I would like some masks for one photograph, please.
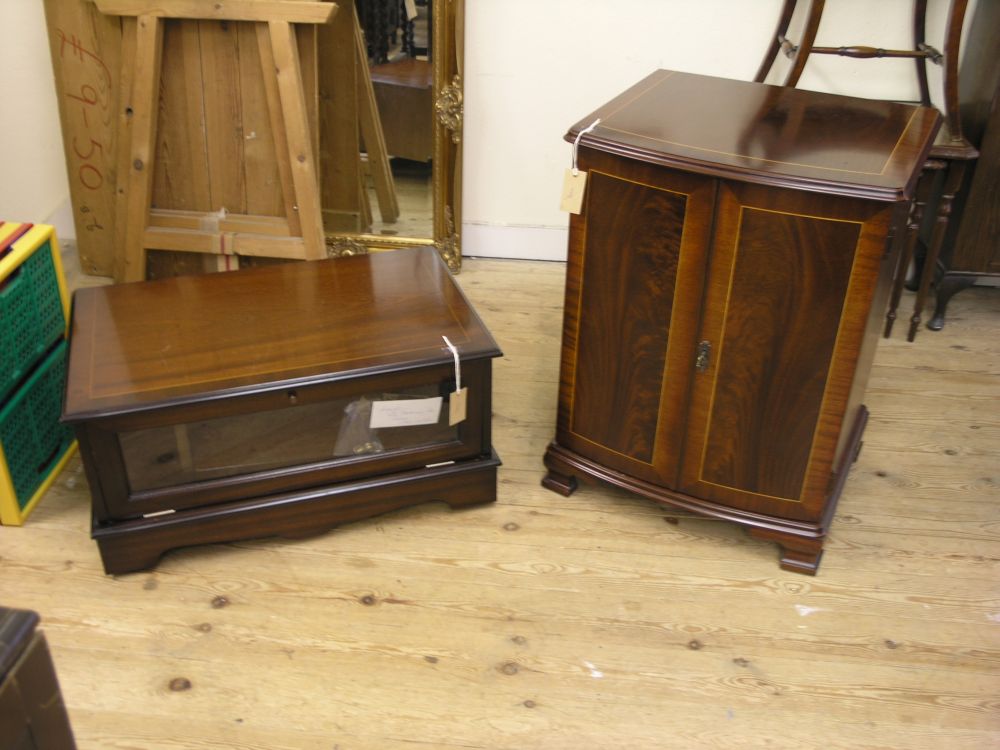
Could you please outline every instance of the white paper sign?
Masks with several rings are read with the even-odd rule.
[[[430,398],[378,401],[372,402],[370,428],[400,427],[433,424],[439,421],[443,398],[439,396]]]

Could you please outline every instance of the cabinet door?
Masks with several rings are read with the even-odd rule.
[[[704,352],[696,368],[682,475],[682,491],[733,507],[795,519],[819,520],[827,496],[838,444],[856,366],[886,243],[893,205],[750,185],[720,183],[716,224],[699,345]]]
[[[582,456],[635,477],[670,486],[676,482],[687,391],[689,384],[716,180],[680,172],[583,149],[580,163],[589,173],[584,211],[571,219],[567,279],[557,442]]]

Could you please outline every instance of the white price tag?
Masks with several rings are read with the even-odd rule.
[[[560,204],[560,210],[575,214],[581,213],[585,192],[587,177],[587,172],[570,169],[566,169],[564,178],[562,196]]]
[[[459,353],[457,347],[449,340],[447,336],[441,336],[447,347],[452,353],[454,360],[456,385],[455,386],[455,391],[449,395],[449,425],[453,426],[466,419],[468,389],[461,386],[461,365]]]
[[[467,404],[468,388],[463,388],[451,394],[449,401],[449,425],[453,426],[466,419],[467,413]]]
[[[440,416],[443,399],[439,396],[433,398],[378,401],[372,403],[371,411],[370,428],[400,427],[433,424],[437,423]]]
[[[418,11],[416,5],[416,0],[404,0],[405,9],[407,20],[414,20],[417,16]]]
[[[578,152],[580,141],[584,135],[593,131],[600,122],[599,118],[589,126],[580,131],[574,141],[572,149],[572,167],[565,172],[563,184],[562,198],[560,204],[560,210],[575,214],[581,213],[587,179],[587,173],[578,169]]]

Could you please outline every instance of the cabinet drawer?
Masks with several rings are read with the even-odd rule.
[[[131,518],[147,514],[228,501],[421,467],[429,464],[475,457],[489,450],[488,422],[491,362],[486,360],[463,363],[463,385],[469,388],[467,419],[454,426],[449,425],[449,398],[454,389],[454,370],[444,365],[366,378],[278,389],[252,395],[175,406],[144,413],[94,420],[77,429],[94,461],[102,502],[94,507],[102,520]]]

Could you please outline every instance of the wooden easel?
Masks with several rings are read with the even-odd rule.
[[[122,74],[119,137],[115,278],[120,281],[144,280],[146,273],[146,251],[151,248],[206,253],[309,259],[325,258],[325,243],[320,205],[315,133],[308,116],[301,65],[293,24],[326,24],[337,10],[337,4],[307,0],[218,0],[209,4],[190,0],[94,0],[101,13],[123,17]],[[151,207],[160,79],[163,50],[163,20],[170,19],[254,22],[285,208],[285,217],[156,210]]]
[[[388,158],[387,148],[376,101],[374,87],[369,66],[366,45],[355,6],[352,10],[354,14],[354,37],[358,60],[359,110],[360,127],[369,159],[369,164],[382,219],[386,223],[395,222],[399,216],[398,202]],[[363,199],[367,202],[368,190],[362,190]],[[367,211],[370,218],[370,206]]]

